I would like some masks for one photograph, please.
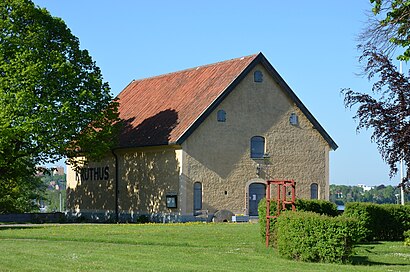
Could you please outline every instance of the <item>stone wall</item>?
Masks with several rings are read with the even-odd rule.
[[[297,182],[296,193],[298,198],[310,198],[310,187],[312,183],[317,183],[319,188],[318,193],[320,199],[328,199],[329,176],[328,171],[328,155],[330,148],[328,144],[301,111],[273,80],[263,66],[257,65],[215,110],[193,133],[182,145],[184,162],[182,172],[186,189],[186,213],[192,212],[193,195],[192,190],[194,182],[201,182],[203,186],[203,208],[211,212],[224,209],[240,214],[248,214],[248,185],[253,182],[262,182],[266,179],[293,179]],[[266,152],[270,154],[270,159],[258,160],[250,159],[250,139],[254,136],[263,136],[265,140]],[[253,81],[253,73],[256,69],[262,71],[264,80],[260,84]],[[217,122],[217,110],[224,110],[226,114],[226,122]],[[289,119],[292,112],[298,116],[298,125],[290,124]],[[262,168],[260,176],[256,175],[258,163]]]
[[[140,214],[152,214],[166,212],[168,213],[177,211],[173,209],[166,208],[166,198],[167,194],[179,195],[179,187],[180,163],[179,158],[180,151],[173,147],[167,147],[161,147],[126,149],[114,151],[118,158],[118,211],[120,215],[128,215],[132,217],[136,217]],[[108,154],[106,158],[99,162],[90,162],[80,170],[79,174],[69,167],[67,175],[67,208],[70,213],[85,214],[89,214],[93,213],[99,218],[113,218],[113,213],[115,213],[116,168],[115,158],[113,154]]]

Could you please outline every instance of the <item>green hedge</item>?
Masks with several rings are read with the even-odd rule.
[[[308,211],[330,216],[337,216],[337,205],[329,201],[323,200],[314,200],[296,199],[295,204],[297,211]],[[258,211],[260,228],[260,232],[263,240],[265,241],[266,237],[266,199],[264,198],[259,202]],[[275,235],[274,231],[275,225],[276,220],[271,220],[270,230],[272,231],[271,236],[271,245],[275,245]],[[277,204],[276,201],[271,201],[271,208],[270,206],[271,215],[275,215],[276,213]],[[287,205],[287,209],[291,211],[291,205]]]
[[[341,263],[347,261],[351,255],[354,243],[353,234],[355,228],[358,221],[352,218],[340,217],[331,217],[311,212],[294,212],[286,211],[279,216],[276,223],[277,239],[277,247],[280,255],[289,258],[297,260],[313,262],[334,262]]]
[[[358,219],[359,223],[357,231],[358,239],[362,241],[403,241],[403,232],[410,229],[410,207],[394,204],[383,204],[365,203],[353,202],[351,203],[346,203],[345,210],[343,216],[346,217],[353,217]]]
[[[299,211],[309,211],[325,215],[332,216],[334,216],[333,217],[338,215],[337,206],[335,203],[329,201],[323,200],[313,200],[297,199],[296,202],[296,209]]]
[[[409,230],[405,232],[404,233],[404,240],[405,238],[404,242],[405,247],[406,246],[410,246],[410,230]]]

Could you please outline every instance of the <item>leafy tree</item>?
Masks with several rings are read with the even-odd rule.
[[[377,76],[377,80],[373,85],[372,91],[374,96],[364,93],[356,92],[350,89],[344,89],[343,92],[345,96],[344,102],[346,107],[352,107],[358,104],[358,108],[354,118],[358,120],[357,130],[366,129],[374,129],[371,138],[377,145],[382,157],[390,167],[390,176],[397,174],[397,164],[402,158],[407,167],[407,177],[409,176],[410,164],[410,78],[398,72],[397,69],[389,58],[373,47],[364,48],[363,54],[359,60],[365,61],[365,72],[370,80]],[[404,178],[402,186],[408,185],[408,178]]]
[[[360,40],[364,42],[364,44],[375,46],[382,50],[384,54],[388,55],[393,52],[398,47],[404,49],[404,52],[398,56],[398,59],[406,61],[410,59],[410,32],[409,28],[410,14],[410,1],[406,0],[370,0],[373,6],[372,12],[369,16],[369,21],[367,26],[360,36]]]
[[[21,165],[21,172],[15,174],[14,178],[0,176],[0,214],[7,213],[17,213],[29,211],[33,211],[36,207],[34,199],[38,199],[45,192],[45,188],[41,179],[33,175],[29,167],[25,167],[29,164],[32,169],[36,166],[30,161],[24,161],[24,158],[19,158],[16,163]]]
[[[1,0],[0,5],[0,182],[12,181],[16,184],[30,184],[36,165],[54,162],[68,156],[70,162],[75,164],[74,156],[83,155],[93,159],[99,158],[113,146],[116,127],[112,125],[118,121],[117,102],[113,100],[108,84],[103,81],[101,72],[86,50],[80,50],[78,40],[70,31],[62,19],[52,17],[47,10],[37,7],[31,0]],[[15,186],[1,192],[2,196],[9,195]]]
[[[348,89],[344,89],[345,99],[345,107],[351,107],[355,105],[359,105],[355,118],[359,120],[357,130],[373,128],[372,140],[376,142],[380,153],[390,168],[390,176],[396,175],[397,171],[396,164],[403,159],[407,167],[407,175],[401,182],[400,186],[409,189],[409,168],[410,120],[409,103],[410,96],[409,77],[399,73],[388,57],[398,48],[405,51],[397,58],[401,60],[410,60],[410,0],[370,0],[373,6],[372,12],[369,16],[369,23],[358,39],[362,42],[359,46],[363,53],[359,61],[365,61],[364,68],[364,74],[370,79],[378,78],[372,89],[373,96]]]

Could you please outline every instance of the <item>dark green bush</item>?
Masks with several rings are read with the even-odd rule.
[[[286,211],[279,216],[276,223],[277,239],[277,247],[280,255],[289,258],[297,260],[313,262],[334,262],[341,263],[347,261],[351,255],[354,242],[353,233],[356,227],[357,222],[354,218],[338,217],[331,217],[311,212],[294,212]]]
[[[309,211],[330,216],[337,216],[337,206],[333,203],[329,201],[323,200],[314,200],[296,199],[295,204],[296,210],[301,211]],[[260,228],[260,232],[264,242],[266,238],[266,199],[264,198],[259,202],[258,211]],[[272,232],[270,236],[271,239],[270,244],[273,245],[275,244],[275,224],[276,220],[271,219],[270,229]],[[277,203],[274,199],[271,203],[270,209],[271,215],[276,215]],[[291,205],[287,205],[287,209],[291,211]]]
[[[358,220],[357,239],[360,241],[372,241],[376,240],[381,241],[403,241],[403,232],[410,229],[410,207],[393,204],[384,204],[364,203],[354,202],[352,203],[346,203],[345,210],[343,216],[357,218]]]
[[[143,224],[150,223],[150,218],[146,215],[140,215],[139,217],[138,215],[138,219],[137,217],[136,223]]]
[[[309,211],[325,215],[332,216],[336,216],[338,215],[337,206],[336,204],[329,201],[323,200],[313,200],[297,199],[296,202],[296,209],[299,211]]]

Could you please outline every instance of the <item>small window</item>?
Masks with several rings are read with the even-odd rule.
[[[297,126],[299,124],[298,120],[298,116],[294,113],[292,113],[289,118],[289,121],[291,125]]]
[[[226,120],[226,112],[223,110],[219,110],[217,113],[217,121],[220,122],[225,122]]]
[[[316,183],[312,183],[311,186],[311,199],[318,199],[318,184]]]
[[[202,184],[199,182],[195,182],[194,185],[194,201],[193,199],[194,205],[194,211],[197,211],[202,209]]]
[[[255,136],[251,138],[251,158],[263,158],[265,151],[265,138],[261,136]]]
[[[257,83],[263,82],[263,75],[261,71],[258,70],[254,72],[254,82],[259,82]]]
[[[166,207],[169,208],[177,208],[177,195],[175,194],[169,194],[167,195],[166,196]]]

